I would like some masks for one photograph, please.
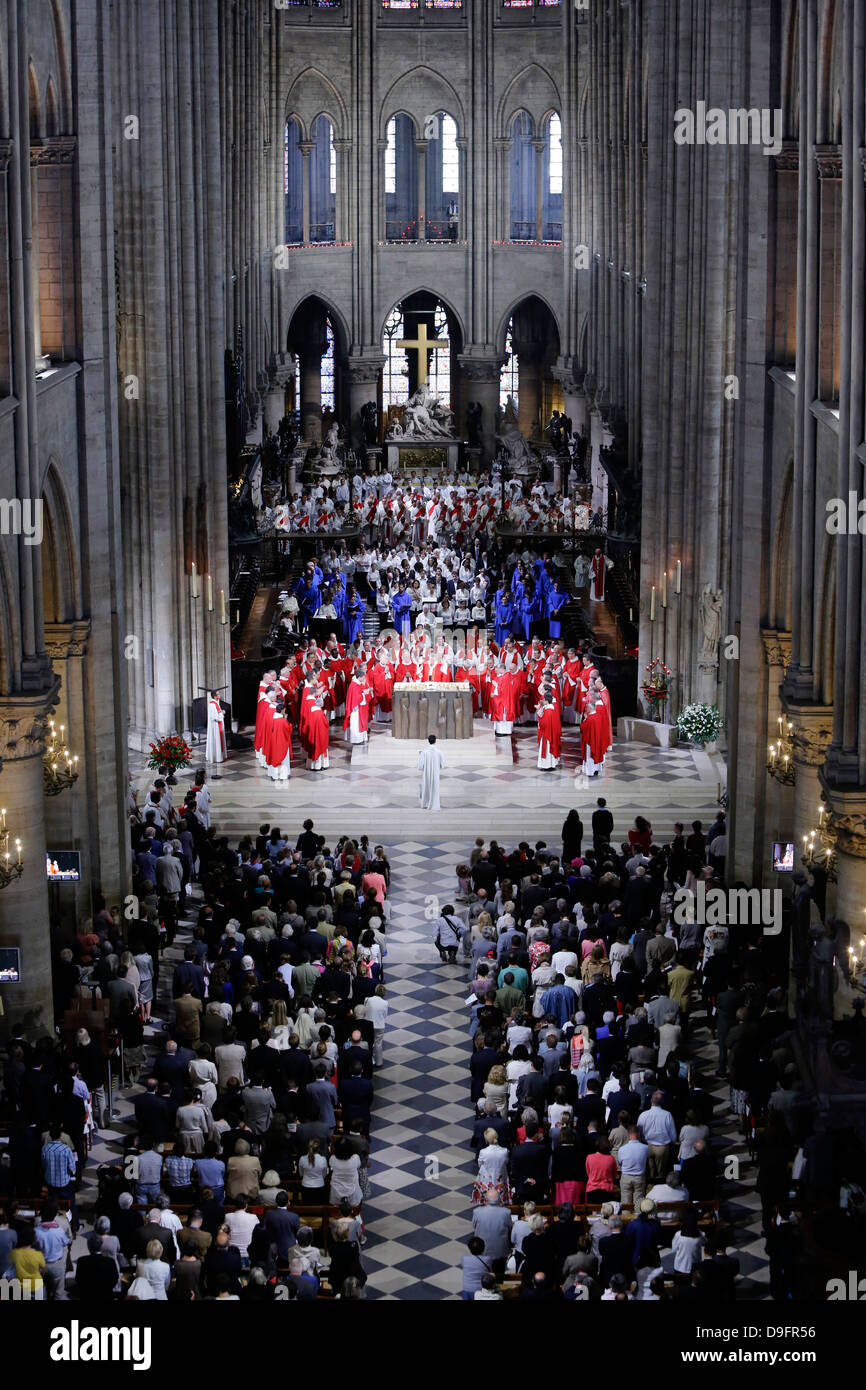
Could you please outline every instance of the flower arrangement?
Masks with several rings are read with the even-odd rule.
[[[650,718],[660,720],[662,709],[667,698],[671,671],[661,659],[657,657],[645,666],[645,673],[641,689],[645,700],[649,708]]]
[[[159,770],[165,768],[172,774],[180,768],[188,766],[192,760],[192,749],[183,738],[175,734],[163,738],[155,742],[149,743],[150,755],[147,762],[148,767]]]
[[[701,703],[687,705],[680,713],[676,722],[679,736],[697,744],[711,743],[717,740],[724,726],[724,721],[717,706]]]

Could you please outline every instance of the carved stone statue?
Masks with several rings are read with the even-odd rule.
[[[379,417],[376,402],[371,400],[367,402],[361,407],[360,414],[361,427],[365,444],[369,446],[375,446],[378,442],[378,423]]]
[[[700,602],[701,646],[698,662],[699,667],[712,668],[719,667],[718,647],[721,637],[721,620],[722,598],[721,591],[713,590],[709,582],[703,586]]]
[[[512,394],[509,394],[504,408],[502,422],[503,424],[503,433],[510,427],[516,428],[518,423],[518,413],[517,404]]]
[[[562,446],[563,439],[562,421],[559,410],[554,410],[548,426],[548,432],[550,441],[556,449]]]
[[[482,442],[482,431],[483,407],[479,402],[470,401],[467,408],[467,426],[468,442],[470,447],[480,447]]]
[[[404,408],[402,425],[396,421],[386,437],[391,440],[410,439],[455,438],[455,430],[452,412],[439,401],[426,385],[420,387],[410,399]]]
[[[535,469],[536,465],[536,459],[528,443],[518,429],[516,423],[510,426],[507,423],[507,410],[506,412],[506,423],[503,427],[503,433],[498,436],[506,455],[506,465],[511,472],[523,472]]]

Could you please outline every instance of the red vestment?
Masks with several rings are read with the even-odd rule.
[[[558,759],[561,757],[561,722],[559,711],[555,708],[545,707],[540,713],[538,723],[538,740],[539,752],[542,757],[551,756]]]

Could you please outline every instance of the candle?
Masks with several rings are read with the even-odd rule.
[[[214,608],[213,597],[213,582],[212,577],[209,573],[206,578],[207,586],[207,603],[208,611],[212,612]]]
[[[681,592],[682,568],[681,561],[678,559],[676,569],[676,582],[675,591],[678,596]]]
[[[222,625],[225,625],[227,621],[226,612],[226,608],[225,593],[224,589],[220,589],[220,620]]]
[[[667,605],[667,571],[662,573],[661,592],[661,597],[662,607],[666,609]]]
[[[652,586],[651,594],[650,617],[651,622],[655,620],[655,592],[656,594],[655,586]]]
[[[5,808],[0,808],[0,818],[3,818],[0,821],[0,831],[5,831],[6,825],[6,812]]]
[[[190,575],[191,585],[191,595],[194,599],[198,597],[197,570],[196,562],[192,562]]]
[[[17,862],[20,866],[21,862],[21,844],[20,840],[16,840],[17,856]]]

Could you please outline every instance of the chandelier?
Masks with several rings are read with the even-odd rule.
[[[0,889],[4,888],[17,879],[21,877],[23,869],[20,840],[15,839],[14,844],[16,859],[12,863],[12,852],[9,848],[10,838],[10,833],[6,823],[6,811],[3,807],[0,811]]]
[[[829,827],[829,815],[824,805],[820,803],[818,813],[818,825],[803,836],[803,861],[808,868],[817,867],[823,871],[830,882],[837,882],[837,867],[835,849],[836,836]]]
[[[49,743],[43,758],[43,778],[45,794],[51,796],[56,795],[73,785],[78,778],[78,756],[71,756],[64,742],[65,725],[56,726],[53,720],[49,723]]]
[[[769,746],[767,769],[770,776],[784,785],[794,785],[796,778],[792,739],[793,725],[780,715],[778,719],[779,738]]]

